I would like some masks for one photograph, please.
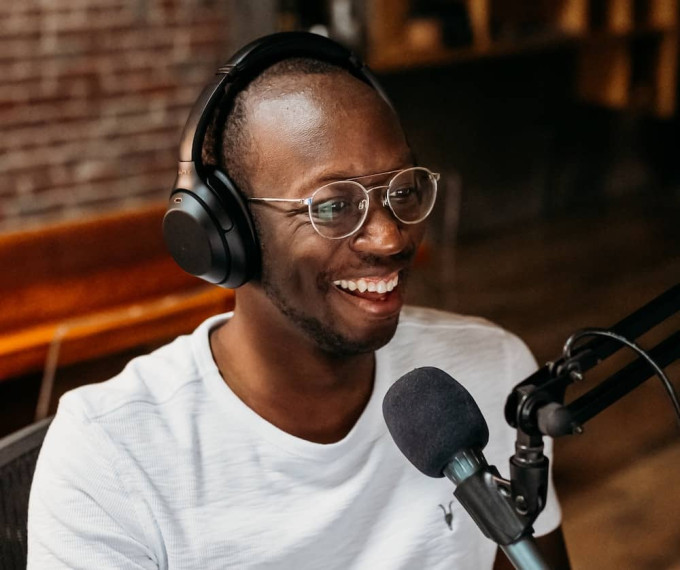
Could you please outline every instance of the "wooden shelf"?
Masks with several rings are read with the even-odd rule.
[[[382,52],[369,55],[368,63],[371,68],[380,72],[388,72],[420,67],[446,65],[472,60],[503,57],[516,55],[549,49],[557,49],[563,47],[575,47],[579,37],[565,34],[525,39],[521,41],[510,41],[506,40],[492,43],[482,47],[453,48],[439,47],[435,49],[423,50],[415,49],[402,46],[393,46],[385,48]]]
[[[576,93],[584,100],[618,109],[636,109],[663,117],[672,116],[676,111],[678,44],[678,0],[539,0],[529,3],[518,0],[464,0],[459,3],[470,33],[469,45],[462,47],[448,47],[444,41],[443,22],[432,16],[418,13],[418,0],[371,0],[366,9],[366,58],[370,66],[381,73],[420,67],[448,65],[474,60],[509,56],[541,50],[564,47],[577,50],[579,59]],[[645,43],[655,44],[651,49]]]
[[[376,71],[387,73],[422,67],[443,66],[518,55],[546,50],[567,48],[574,51],[578,59],[574,90],[580,99],[617,109],[633,109],[662,117],[672,116],[676,111],[679,0],[513,0],[451,0],[447,2],[427,2],[423,0],[371,0],[361,3],[350,0],[334,0],[327,4],[327,14],[316,4],[288,6],[279,16],[281,29],[290,29],[318,22],[325,26],[331,36],[362,52],[368,64]],[[647,39],[656,46],[652,49],[645,45]]]

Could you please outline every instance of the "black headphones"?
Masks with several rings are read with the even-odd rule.
[[[192,109],[181,136],[178,172],[163,221],[163,236],[171,255],[183,270],[209,282],[228,288],[235,288],[245,283],[259,271],[260,251],[253,222],[244,197],[226,173],[202,163],[202,149],[206,132],[217,109],[229,112],[237,94],[262,71],[276,62],[293,57],[306,57],[331,63],[340,66],[375,89],[388,104],[392,105],[370,70],[349,50],[328,38],[307,32],[284,32],[263,37],[247,45],[237,52],[228,63],[218,69],[215,80],[205,87]]]

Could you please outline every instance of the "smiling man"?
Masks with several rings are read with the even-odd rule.
[[[474,569],[494,567],[496,546],[484,538],[452,496],[451,483],[424,477],[402,456],[390,438],[381,415],[381,400],[393,381],[416,366],[430,365],[449,371],[471,391],[490,424],[489,461],[503,466],[512,452],[513,433],[502,421],[502,404],[511,386],[531,372],[536,364],[520,340],[485,321],[403,306],[409,270],[436,198],[438,174],[416,163],[394,111],[373,87],[341,67],[321,59],[292,57],[273,63],[242,87],[223,121],[217,119],[204,144],[204,161],[216,163],[237,184],[253,220],[261,260],[254,277],[236,290],[236,311],[209,319],[193,333],[133,362],[117,377],[103,384],[79,389],[63,397],[39,461],[31,497],[29,525],[29,568],[45,568]],[[536,526],[555,568],[569,568],[559,529],[559,508],[551,488],[550,501]]]

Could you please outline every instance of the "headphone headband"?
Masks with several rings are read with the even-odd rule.
[[[193,162],[200,170],[203,141],[214,110],[223,99],[231,99],[266,68],[282,60],[297,57],[318,59],[340,66],[378,91],[382,98],[391,105],[386,95],[364,63],[350,50],[326,37],[305,32],[280,32],[254,41],[240,49],[228,62],[220,67],[216,73],[216,78],[204,88],[192,110],[182,133],[179,156],[179,162]]]

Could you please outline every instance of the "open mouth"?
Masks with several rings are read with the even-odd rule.
[[[337,280],[333,282],[335,286],[344,292],[357,297],[378,301],[387,299],[392,291],[398,286],[400,275],[396,274],[389,278],[362,278],[354,280]]]

